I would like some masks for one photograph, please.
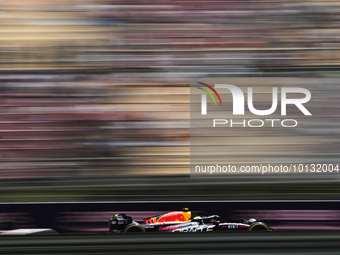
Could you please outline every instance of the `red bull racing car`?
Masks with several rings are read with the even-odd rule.
[[[133,221],[132,217],[128,216],[123,213],[114,215],[109,220],[109,230],[111,233],[142,232],[206,232],[224,230],[234,230],[255,231],[259,230],[266,231],[271,231],[272,229],[264,223],[252,218],[246,220],[242,223],[227,223],[224,219],[217,215],[203,216],[197,216],[191,219],[191,213],[186,207],[181,211],[175,211],[144,219],[144,222],[139,222]]]

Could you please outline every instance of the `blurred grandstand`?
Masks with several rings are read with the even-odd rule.
[[[49,0],[9,0],[0,2],[0,102],[1,106],[0,131],[0,202],[35,201],[114,200],[237,199],[275,199],[280,198],[329,199],[336,198],[339,192],[338,175],[257,176],[219,178],[206,181],[189,179],[190,137],[189,123],[190,115],[190,80],[208,78],[230,79],[244,86],[258,86],[260,93],[263,86],[296,86],[311,89],[313,98],[312,111],[313,117],[293,133],[282,131],[263,134],[252,130],[232,131],[226,144],[232,152],[237,145],[236,160],[253,161],[252,150],[261,155],[255,160],[266,162],[285,154],[287,162],[294,156],[294,162],[308,163],[312,158],[315,162],[335,162],[340,153],[339,119],[340,33],[340,3],[336,1],[307,0],[303,1],[271,1],[149,0],[115,1]],[[292,178],[300,183],[292,184]]]

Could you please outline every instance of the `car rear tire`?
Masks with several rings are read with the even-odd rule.
[[[270,229],[265,223],[261,222],[256,222],[252,224],[251,224],[248,229],[248,231],[270,231]]]
[[[132,223],[128,225],[124,228],[123,232],[125,233],[136,232],[146,232],[145,228],[140,225],[135,223]]]

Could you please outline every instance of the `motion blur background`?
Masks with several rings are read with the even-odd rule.
[[[256,79],[256,84],[281,87],[287,85],[314,89],[313,119],[308,119],[308,125],[299,127],[294,133],[280,132],[267,135],[250,130],[231,133],[229,142],[231,152],[240,141],[244,146],[237,147],[236,153],[240,160],[251,161],[252,151],[260,152],[264,162],[271,159],[273,151],[276,157],[295,148],[289,157],[298,163],[301,156],[304,162],[338,158],[340,142],[339,131],[340,21],[340,3],[336,1],[287,1],[159,0],[102,1],[62,0],[7,0],[0,3],[0,202],[81,201],[185,200],[282,199],[333,199],[339,196],[339,174],[252,175],[232,176],[195,180],[189,178],[190,150],[190,80],[211,78],[245,80],[243,85],[252,87],[251,78]]]

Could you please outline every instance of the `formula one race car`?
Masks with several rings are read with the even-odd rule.
[[[136,222],[132,220],[132,217],[128,216],[123,213],[114,215],[113,217],[109,219],[109,231],[113,233],[128,232],[206,232],[222,230],[235,230],[256,231],[258,230],[269,231],[273,230],[264,223],[252,218],[246,220],[242,223],[228,223],[222,218],[217,215],[203,216],[197,216],[191,219],[191,213],[187,208],[183,208],[182,211],[175,211],[152,217],[144,219],[144,222]]]

